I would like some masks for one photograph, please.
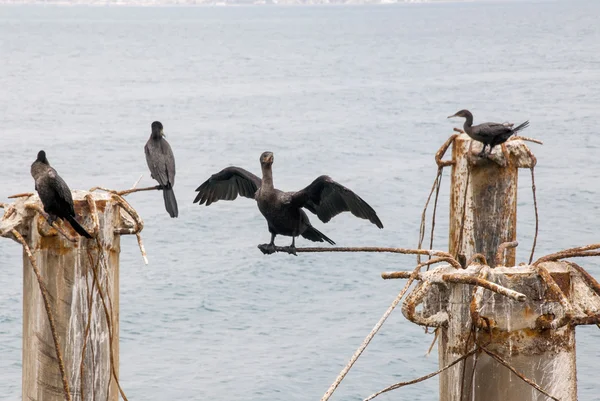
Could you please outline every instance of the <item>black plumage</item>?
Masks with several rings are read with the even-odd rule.
[[[151,135],[144,148],[147,162],[152,178],[158,181],[163,192],[165,207],[170,216],[173,218],[178,216],[178,208],[173,189],[175,178],[175,162],[173,153],[171,147],[164,137],[163,126],[158,120],[151,124],[152,131]]]
[[[35,181],[35,188],[42,202],[45,211],[49,216],[49,225],[57,218],[66,219],[77,233],[87,238],[93,238],[75,219],[75,213],[71,191],[66,183],[58,174],[55,169],[50,166],[44,150],[40,150],[36,160],[31,166],[31,174]]]
[[[530,122],[528,120],[514,128],[512,123],[498,123],[488,122],[473,126],[473,116],[471,112],[467,110],[461,110],[447,118],[461,117],[466,119],[463,128],[466,134],[470,136],[473,139],[482,143],[483,147],[480,156],[484,155],[486,146],[489,146],[489,153],[491,153],[492,148],[505,142],[514,134],[528,127]]]
[[[270,254],[275,251],[274,239],[277,234],[293,237],[290,249],[294,254],[295,238],[300,235],[312,241],[319,242],[325,241],[331,244],[336,243],[312,226],[303,207],[315,214],[324,222],[330,221],[334,216],[345,211],[349,211],[357,217],[367,219],[378,227],[384,228],[375,211],[362,199],[352,191],[324,175],[317,178],[308,187],[296,192],[284,192],[277,189],[273,186],[272,166],[274,158],[272,152],[264,152],[260,158],[262,173],[262,179],[251,173],[239,167],[228,167],[213,175],[196,189],[198,193],[193,203],[209,205],[219,200],[234,200],[239,195],[256,200],[259,209],[267,221],[269,230],[271,234],[271,242],[267,245]]]

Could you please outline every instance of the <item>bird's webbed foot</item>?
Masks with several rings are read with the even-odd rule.
[[[57,216],[50,214],[48,214],[47,219],[48,225],[52,226],[52,224],[56,221],[57,217]]]
[[[272,254],[276,252],[276,248],[273,242],[268,244],[262,244],[258,245],[258,248],[263,254],[268,255]]]
[[[297,256],[296,249],[297,248],[293,245],[289,245],[291,246],[281,247],[281,251],[286,252],[295,256]]]

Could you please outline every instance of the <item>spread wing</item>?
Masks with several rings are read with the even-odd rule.
[[[367,219],[378,227],[383,229],[383,225],[372,207],[368,205],[365,201],[349,189],[334,181],[329,176],[320,176],[305,188],[292,194],[291,203],[299,207],[303,207],[315,214],[324,222],[328,222],[335,216],[342,212],[349,211],[354,215],[360,218]]]
[[[158,141],[150,139],[145,146],[144,150],[145,150],[146,159],[151,175],[161,186],[170,187],[174,186],[175,172],[175,163],[172,149],[166,140],[162,139]]]
[[[199,193],[194,200],[194,203],[198,202],[207,206],[219,200],[234,200],[240,195],[247,198],[253,198],[261,183],[261,179],[255,175],[241,168],[240,167],[228,167],[213,175],[195,190]]]

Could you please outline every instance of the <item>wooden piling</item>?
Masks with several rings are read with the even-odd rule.
[[[137,214],[133,216],[123,212],[115,194],[73,191],[76,219],[91,233],[97,233],[97,238],[89,239],[78,236],[68,223],[59,223],[67,234],[77,239],[72,242],[48,226],[46,220],[35,210],[42,205],[37,195],[21,198],[9,206],[13,211],[5,214],[0,222],[0,235],[15,239],[17,231],[24,238],[28,249],[23,251],[23,363],[22,388],[23,400],[60,401],[70,398],[65,394],[67,386],[72,401],[101,400],[117,401],[119,395],[118,378],[119,356],[119,270],[120,236],[128,228],[134,233],[139,233],[143,225]],[[34,272],[26,250],[31,250],[33,260],[39,269],[42,282],[46,289],[64,367],[67,385],[63,384],[57,358],[55,343],[37,277]]]

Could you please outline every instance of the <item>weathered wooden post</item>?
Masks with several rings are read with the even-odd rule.
[[[119,334],[119,268],[120,234],[139,234],[144,225],[135,211],[118,195],[98,192],[74,191],[73,196],[77,219],[97,238],[89,239],[78,236],[68,224],[58,223],[72,240],[50,228],[40,213],[41,203],[37,195],[20,197],[14,204],[3,205],[5,212],[0,224],[0,235],[23,243],[23,363],[22,388],[23,400],[56,401],[68,399],[67,392],[73,400],[118,400]]]
[[[505,148],[497,147],[488,159],[475,156],[481,148],[479,144],[472,145],[470,139],[464,134],[454,139],[450,218],[450,253],[456,258],[466,261],[464,271],[450,266],[442,266],[420,275],[421,284],[406,298],[403,310],[406,317],[417,324],[438,327],[439,364],[442,369],[472,351],[469,357],[442,372],[440,378],[440,401],[539,401],[553,399],[564,401],[577,401],[575,350],[575,325],[599,322],[600,285],[578,265],[560,259],[587,252],[584,257],[598,254],[590,251],[599,248],[600,244],[561,252],[544,257],[530,265],[524,263],[515,267],[517,182],[519,168],[533,168],[537,160],[521,140],[508,141]],[[522,295],[508,294],[472,285],[477,280],[494,283]],[[383,278],[399,278],[407,275],[393,273]]]

